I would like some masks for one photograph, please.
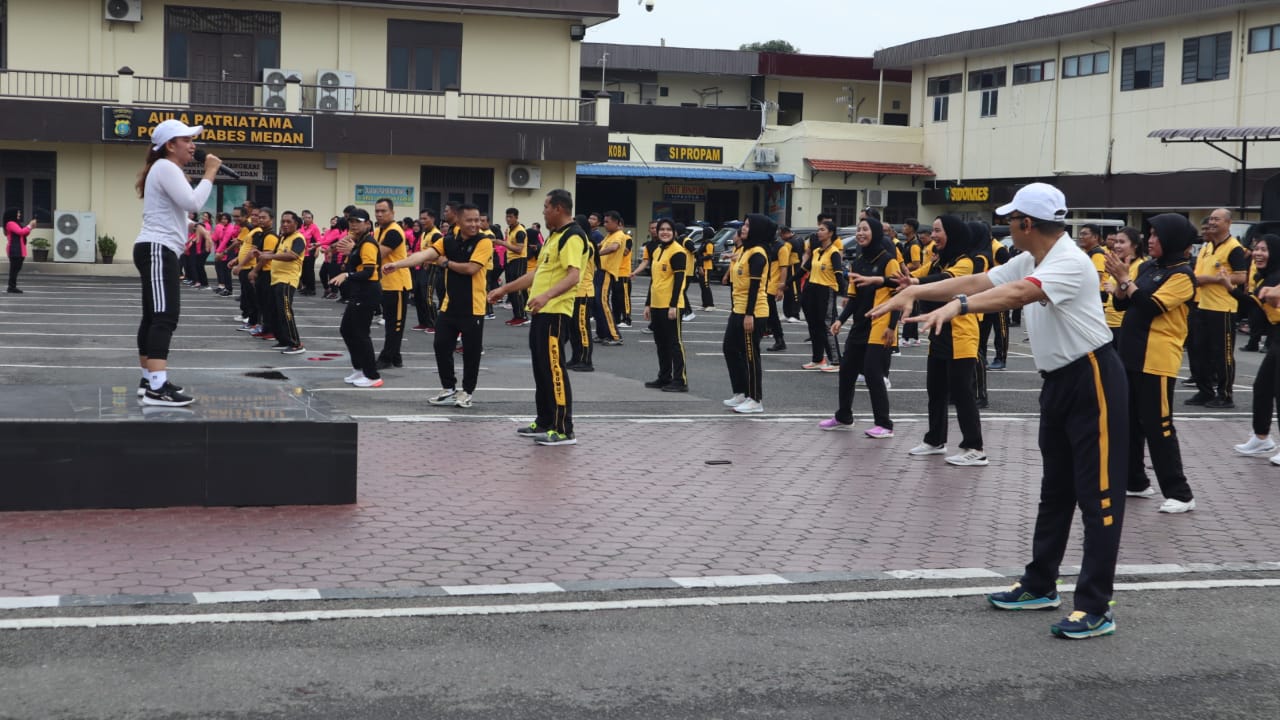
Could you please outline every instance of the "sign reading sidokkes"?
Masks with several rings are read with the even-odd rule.
[[[166,119],[177,119],[186,124],[204,126],[204,131],[199,140],[206,143],[252,147],[271,147],[309,149],[314,146],[313,117],[302,115],[272,115],[249,112],[219,111],[176,111],[146,108],[103,107],[103,122],[102,137],[104,141],[148,141],[154,127]]]

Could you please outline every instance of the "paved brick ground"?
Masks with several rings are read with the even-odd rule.
[[[877,443],[855,434],[817,432],[811,424],[739,420],[684,424],[580,423],[577,447],[544,449],[515,436],[510,422],[370,423],[361,427],[360,502],[357,506],[6,513],[0,516],[0,596],[144,594],[288,588],[371,588],[793,572],[1019,566],[1025,561],[1039,476],[1034,421],[990,419],[984,427],[993,464],[986,469],[949,467],[940,458],[914,459],[904,455],[923,429],[920,423],[901,423],[896,439]],[[1248,433],[1244,422],[1190,421],[1181,425],[1186,465],[1201,508],[1183,517],[1158,515],[1158,500],[1130,501],[1121,556],[1123,564],[1280,561],[1280,468],[1229,452]],[[1066,561],[1078,560],[1078,536]],[[706,465],[705,460],[731,460],[730,465]]]

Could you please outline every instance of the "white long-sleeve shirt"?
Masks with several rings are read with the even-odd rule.
[[[188,234],[188,214],[202,209],[213,188],[211,181],[203,179],[193,189],[181,168],[165,157],[154,163],[145,180],[142,227],[135,243],[158,243],[180,255],[184,252]]]

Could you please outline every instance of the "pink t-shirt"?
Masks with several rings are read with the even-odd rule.
[[[7,253],[8,257],[27,257],[27,244],[26,240],[32,229],[25,225],[20,225],[16,222],[10,220],[5,226]]]

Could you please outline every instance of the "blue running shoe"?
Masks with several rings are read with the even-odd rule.
[[[1076,611],[1050,627],[1051,631],[1054,636],[1070,639],[1084,639],[1114,634],[1116,626],[1112,611],[1100,615],[1092,614],[1081,611]]]
[[[987,598],[990,604],[997,608],[1005,610],[1037,610],[1058,608],[1061,604],[1061,599],[1055,589],[1044,596],[1037,595],[1022,589],[1020,583],[1014,585],[1010,590],[989,594]]]

